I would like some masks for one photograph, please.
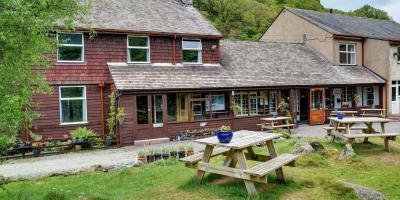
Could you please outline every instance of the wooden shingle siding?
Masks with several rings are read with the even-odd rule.
[[[136,120],[134,120],[134,117],[135,97],[131,95],[124,95],[119,98],[119,106],[124,108],[125,114],[124,124],[118,126],[118,130],[120,135],[120,141],[121,145],[125,146],[128,145],[132,145],[134,142],[134,129]]]
[[[220,63],[220,56],[219,45],[219,41],[217,40],[213,40],[203,39],[202,42],[202,47],[203,63],[217,64]],[[212,49],[213,45],[215,46],[215,49]]]
[[[36,95],[32,97],[34,102],[38,103],[39,107],[37,111],[41,114],[41,118],[34,121],[34,127],[33,132],[43,135],[45,139],[47,138],[58,139],[62,139],[66,136],[69,136],[70,131],[71,131],[78,127],[87,127],[93,130],[100,135],[102,134],[101,113],[100,88],[96,85],[86,85],[87,105],[87,116],[88,122],[87,124],[69,125],[60,125],[60,112],[59,89],[58,85],[53,87],[53,93],[49,95]],[[109,111],[109,100],[108,96],[110,93],[109,85],[107,85],[104,90],[104,103],[105,119],[107,119]],[[106,126],[106,134],[108,130]]]

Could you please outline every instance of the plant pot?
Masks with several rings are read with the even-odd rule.
[[[111,138],[107,138],[105,144],[106,142],[106,146],[113,146],[115,144],[115,140]]]
[[[340,113],[338,113],[337,116],[338,119],[343,119],[344,118],[344,114]]]
[[[149,155],[145,156],[147,157],[147,162],[149,163],[154,162],[154,155]]]
[[[274,113],[273,115],[272,113],[272,118],[278,118],[278,113]]]
[[[217,137],[220,143],[230,143],[232,139],[233,135],[233,132],[231,131],[222,131],[218,130],[217,133]]]
[[[162,157],[160,153],[156,153],[155,155],[154,153],[154,160],[156,161],[161,160]]]
[[[121,126],[124,122],[124,118],[122,117],[123,118],[118,118],[118,122]]]
[[[81,143],[81,149],[86,150],[91,148],[91,143],[87,141],[85,141]]]
[[[146,157],[140,157],[138,158],[139,162],[144,163],[146,163]]]
[[[37,157],[40,156],[41,152],[41,149],[39,148],[33,148],[32,150],[33,156]]]
[[[187,156],[191,156],[194,155],[194,152],[192,151],[188,151],[186,152]]]
[[[175,151],[171,151],[170,154],[171,157],[177,157],[177,152]]]
[[[185,151],[179,151],[178,154],[178,158],[184,158],[185,156]]]
[[[170,155],[171,154],[162,154],[162,159],[165,160],[169,159]]]

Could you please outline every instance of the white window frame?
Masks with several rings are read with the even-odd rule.
[[[69,125],[82,124],[86,124],[88,123],[87,118],[87,99],[86,90],[86,86],[78,85],[76,86],[59,86],[59,99],[60,117],[60,125]],[[83,102],[83,121],[81,122],[62,122],[63,117],[62,108],[62,101],[65,100],[82,100]],[[83,92],[84,96],[82,97],[76,97],[62,98],[62,94],[61,92],[62,88],[83,88]]]
[[[269,113],[276,113],[278,110],[278,106],[277,91],[275,90],[271,90],[269,91],[268,92],[268,105]],[[270,105],[274,104],[274,110],[272,110],[272,106]],[[275,101],[272,101],[272,99],[275,99]]]
[[[253,99],[250,97],[254,96],[252,97],[256,97],[258,96],[257,92],[250,92],[249,95],[249,107],[250,105],[249,114],[250,116],[254,116],[259,115],[259,106],[258,108],[259,99],[257,98]],[[254,108],[253,106],[254,104]],[[253,111],[255,112],[252,112]]]
[[[207,95],[207,97],[210,97],[210,101],[207,101],[206,104],[206,110],[209,111],[210,109],[210,103],[211,105],[211,110],[214,111],[221,111],[225,110],[225,94],[217,94],[215,95],[210,95],[212,96]],[[219,102],[220,98],[224,99],[223,100],[223,102]],[[213,99],[217,100],[215,101],[217,102],[213,103]]]
[[[249,105],[249,97],[247,92],[238,92],[234,94],[235,104],[241,108],[240,112],[236,113],[235,117],[238,117],[249,116],[248,103]],[[244,101],[247,101],[247,105],[245,107],[244,105]],[[238,103],[238,99],[239,101],[241,103]],[[247,109],[247,113],[246,111]]]
[[[73,33],[63,32],[59,32],[56,34],[57,44],[57,62],[64,63],[83,63],[85,59],[84,56],[85,55],[84,50],[84,34],[82,33]],[[62,46],[60,47],[64,46],[77,47],[81,47],[82,49],[81,56],[82,60],[78,61],[77,61],[59,60],[59,47]],[[70,34],[81,35],[82,39],[82,43],[81,45],[77,44],[59,44],[59,42],[58,38],[59,34]]]
[[[202,40],[200,39],[194,39],[186,38],[182,38],[182,60],[183,64],[202,64]],[[186,50],[194,50],[198,51],[198,58],[199,58],[198,62],[184,62],[183,52]],[[184,48],[183,42],[185,41],[198,41],[200,45],[200,47],[198,48]]]
[[[342,107],[344,103],[344,105],[349,105],[347,106],[351,107],[352,101],[352,88],[350,87],[344,87],[342,90]],[[349,97],[349,99],[346,98]]]
[[[400,64],[400,46],[397,46],[397,63]]]
[[[347,66],[352,66],[357,65],[357,51],[356,47],[357,49],[356,43],[339,43],[339,61],[340,65]],[[350,54],[354,53],[354,63],[341,63],[340,58],[340,54],[345,52],[346,56],[348,56],[348,54]],[[345,51],[341,51],[340,48],[341,45],[345,45],[346,46],[346,50]],[[349,47],[348,49],[349,46],[354,46],[354,51],[348,51]],[[347,57],[347,61],[349,61],[348,57]]]
[[[149,64],[151,62],[151,58],[150,53],[151,55],[150,44],[150,38],[149,36],[133,35],[128,35],[127,38],[127,63],[132,64]],[[147,56],[147,61],[144,62],[140,61],[130,61],[130,54],[129,50],[131,49],[146,49],[148,51]],[[146,47],[140,46],[129,46],[129,39],[130,37],[143,38],[147,38],[147,45]]]

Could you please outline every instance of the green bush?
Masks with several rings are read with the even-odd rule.
[[[65,194],[64,193],[54,192],[50,192],[48,193],[47,193],[43,199],[44,200],[65,200],[67,199]]]
[[[3,154],[15,144],[16,138],[13,136],[8,135],[4,134],[0,134],[0,154]]]
[[[79,140],[79,139],[96,140],[95,136],[97,136],[97,134],[92,130],[85,127],[80,127],[72,131],[71,132],[70,134],[72,139]]]

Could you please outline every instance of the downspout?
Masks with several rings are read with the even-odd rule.
[[[104,142],[106,138],[105,133],[105,125],[104,108],[104,91],[105,83],[104,81],[100,81],[99,85],[100,89],[100,93],[101,107],[101,113],[102,135],[103,140]]]

